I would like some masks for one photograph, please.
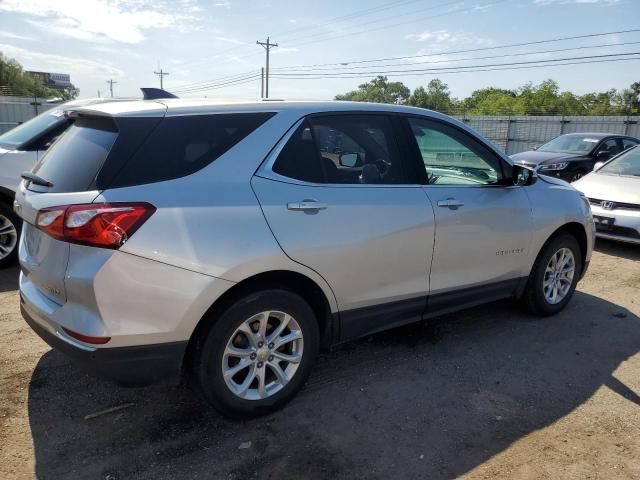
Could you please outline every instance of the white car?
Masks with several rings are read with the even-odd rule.
[[[594,171],[577,182],[573,183],[574,187],[581,191],[589,200],[596,225],[596,233],[598,237],[638,244],[640,244],[640,147],[635,147],[622,153],[603,165],[597,165]]]

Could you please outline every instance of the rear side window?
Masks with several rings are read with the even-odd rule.
[[[29,184],[29,189],[53,193],[83,191],[89,188],[103,165],[118,135],[117,129],[111,118],[96,118],[86,119],[80,118],[62,135],[54,145],[34,167],[33,172],[54,185],[50,188]]]
[[[275,114],[273,113],[244,113],[242,114],[216,114],[206,115],[165,117],[141,146],[126,163],[109,186],[110,188],[152,183],[182,177],[193,173],[205,167],[229,150]]]

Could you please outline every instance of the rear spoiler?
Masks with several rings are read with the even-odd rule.
[[[157,88],[148,87],[144,88],[140,88],[143,94],[143,100],[155,100],[159,99],[180,98],[165,90]]]

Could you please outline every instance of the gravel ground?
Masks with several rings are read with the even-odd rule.
[[[0,272],[0,478],[85,479],[166,478],[259,479],[450,478],[565,478],[640,479],[640,248],[599,241],[588,273],[566,311],[555,317],[540,320],[523,314],[507,301],[443,317],[433,324],[404,327],[348,344],[322,357],[304,390],[282,411],[257,420],[239,422],[224,419],[180,387],[159,386],[130,390],[86,375],[50,349],[25,325],[19,314],[16,286],[17,269]],[[128,408],[87,419],[85,415],[132,403]]]

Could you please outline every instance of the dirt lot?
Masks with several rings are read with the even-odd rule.
[[[0,273],[0,478],[100,478],[104,479],[149,478],[281,479],[286,478],[472,478],[640,478],[640,249],[600,241],[589,272],[570,305],[562,314],[542,321],[522,314],[509,303],[495,304],[442,318],[434,325],[416,325],[373,336],[324,355],[303,392],[281,412],[255,421],[235,422],[222,418],[179,387],[160,386],[130,390],[86,376],[59,354],[51,351],[24,323],[19,316],[15,269]],[[130,408],[86,420],[85,415],[132,402]]]

